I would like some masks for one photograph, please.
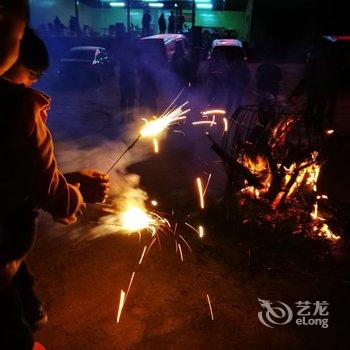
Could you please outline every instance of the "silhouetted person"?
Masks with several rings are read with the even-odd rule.
[[[185,21],[185,17],[182,12],[182,10],[180,10],[176,20],[176,27],[177,25],[176,32],[178,33],[182,33]]]
[[[174,13],[172,10],[171,13],[168,19],[168,33],[175,33],[175,18]]]
[[[250,71],[244,57],[240,57],[236,60],[229,64],[228,69],[228,95],[227,106],[226,108],[228,113],[238,108],[242,103],[243,97],[250,80]]]
[[[120,94],[121,94],[120,98],[121,118],[121,122],[125,121],[126,118],[132,117],[133,110],[135,102],[136,94],[136,54],[133,48],[127,48],[121,58],[120,63],[119,76]]]
[[[142,35],[143,37],[151,35],[150,34],[150,29],[151,17],[148,10],[146,10],[143,15],[142,20]]]
[[[303,78],[294,89],[292,93],[291,100],[305,93],[307,100],[304,115],[305,123],[308,129],[320,134],[323,130],[326,117],[331,126],[334,114],[338,90],[339,77],[342,73],[341,69],[342,65],[334,55],[334,53],[321,43],[317,43],[313,48],[308,57],[306,64]]]
[[[79,23],[77,17],[71,16],[70,15],[69,25],[69,29],[72,34],[80,35],[80,28]]]
[[[180,84],[181,85],[183,85],[190,82],[191,77],[190,66],[188,61],[185,57],[185,54],[182,46],[180,42],[177,42],[175,51],[172,58],[171,65],[174,72],[176,74],[177,80]]]
[[[153,114],[157,113],[157,107],[158,89],[155,72],[151,70],[148,62],[144,61],[141,65],[139,72],[140,82],[140,89],[139,93],[140,105],[148,114]]]
[[[280,87],[280,82],[282,78],[282,72],[280,67],[276,65],[273,61],[270,52],[265,57],[263,61],[258,67],[255,74],[256,83],[256,87],[258,94],[258,101],[260,109],[264,110],[268,106],[275,105],[279,93]]]
[[[53,22],[54,26],[54,30],[56,35],[58,35],[62,34],[63,28],[64,30],[64,26],[63,24],[59,18],[60,17],[56,16]]]
[[[160,34],[164,34],[166,30],[166,22],[165,18],[164,13],[162,13],[159,18],[158,20],[159,30]]]
[[[216,107],[225,107],[227,83],[228,67],[224,56],[221,52],[215,51],[209,61],[208,72],[208,94],[209,104]]]

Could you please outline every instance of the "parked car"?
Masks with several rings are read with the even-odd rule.
[[[68,51],[65,57],[60,60],[60,65],[58,73],[60,81],[67,81],[67,80],[80,82],[94,79],[102,83],[106,77],[114,74],[115,63],[112,57],[105,48],[96,46],[81,46],[72,48]]]
[[[180,34],[160,34],[158,35],[154,35],[149,37],[145,37],[141,39],[140,48],[142,56],[149,58],[154,58],[158,61],[159,60],[164,61],[170,63],[175,52],[177,46],[180,44],[186,56],[188,53],[189,44],[187,39],[184,35]]]
[[[232,62],[238,59],[242,59],[247,60],[247,57],[241,41],[237,39],[217,39],[213,41],[211,51],[210,51],[208,59],[212,57],[217,54],[222,54],[225,58],[228,63]]]

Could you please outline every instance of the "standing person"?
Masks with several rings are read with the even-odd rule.
[[[54,155],[51,136],[45,124],[46,116],[50,101],[48,95],[29,88],[48,66],[47,52],[43,43],[31,30],[27,29],[21,43],[18,60],[0,80],[0,103],[2,110],[2,117],[0,123],[0,160],[8,166],[9,171],[0,175],[0,189],[5,203],[0,206],[0,349],[32,349],[33,341],[31,330],[47,317],[33,288],[33,278],[25,259],[34,242],[37,222],[38,208],[48,211],[56,221],[66,224],[73,223],[86,207],[84,202],[99,201],[106,192],[108,180],[99,173],[90,171],[82,171],[69,174],[65,177],[59,172]]]
[[[149,10],[146,9],[143,15],[142,20],[142,37],[149,36],[150,34],[150,29],[151,17],[149,13]]]
[[[183,14],[182,9],[181,11],[180,9],[179,14],[176,19],[176,32],[181,34],[182,33],[185,22],[185,16]]]
[[[209,61],[207,82],[208,88],[208,102],[210,106],[217,107],[225,107],[224,101],[226,96],[227,83],[228,67],[224,55],[219,51],[214,51]]]
[[[161,14],[158,20],[159,29],[159,33],[162,34],[164,34],[166,30],[166,22],[165,18],[164,13],[161,13]]]
[[[169,34],[174,33],[175,33],[175,18],[174,13],[172,10],[171,13],[168,19],[168,32]]]
[[[28,16],[28,8],[25,0],[20,1],[0,0],[0,76],[13,65],[17,59],[19,54],[20,42],[23,36]]]
[[[264,101],[264,95],[272,95],[272,97],[276,102],[279,92],[280,86],[280,82],[282,78],[282,72],[280,67],[273,62],[272,57],[269,52],[265,57],[263,61],[258,67],[255,76],[256,82],[256,86],[258,93],[260,97],[260,101]]]
[[[140,86],[139,91],[139,99],[140,105],[144,110],[146,114],[151,115],[156,115],[157,111],[158,87],[156,74],[157,70],[152,68],[151,63],[145,60],[141,64],[139,71]]]
[[[63,31],[64,27],[63,23],[61,21],[57,15],[56,15],[53,22],[55,34],[57,35],[61,35]]]
[[[228,69],[228,97],[226,109],[228,113],[232,112],[236,109],[241,106],[242,102],[245,92],[250,80],[250,71],[243,54],[239,54],[235,60],[229,64]]]
[[[176,48],[171,61],[171,66],[176,76],[177,81],[175,82],[179,84],[179,88],[181,88],[186,84],[190,83],[191,79],[190,65],[189,64],[188,60],[186,59],[184,50],[180,42],[176,42]]]
[[[119,70],[120,101],[120,107],[122,115],[121,122],[124,122],[126,118],[132,117],[136,96],[136,53],[134,48],[130,46],[127,46],[122,54],[120,61]]]

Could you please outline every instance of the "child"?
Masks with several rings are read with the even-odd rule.
[[[53,152],[53,146],[51,136],[45,124],[45,117],[43,113],[49,107],[49,99],[42,94],[20,83],[24,82],[28,86],[36,79],[21,80],[27,74],[32,75],[40,72],[26,62],[27,55],[23,55],[25,45],[24,41],[22,53],[12,69],[6,74],[7,78],[0,78],[0,104],[1,108],[0,131],[0,160],[7,170],[0,173],[0,190],[2,194],[2,202],[0,208],[0,349],[32,349],[33,341],[27,321],[23,318],[22,301],[26,304],[27,300],[21,300],[16,284],[29,277],[29,284],[25,282],[24,289],[33,286],[24,259],[34,242],[38,207],[48,211],[56,220],[68,224],[74,222],[77,216],[81,215],[85,207],[84,201],[100,201],[105,196],[108,185],[108,179],[100,174],[92,172],[79,172],[70,176],[77,182],[70,185],[58,169]],[[82,182],[85,188],[80,191],[78,181]],[[15,82],[10,81],[11,75]],[[84,191],[86,195],[83,200]]]

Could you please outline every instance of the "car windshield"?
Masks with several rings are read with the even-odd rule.
[[[75,59],[88,60],[92,61],[95,57],[95,50],[72,50],[68,52],[67,58],[70,59]]]
[[[151,39],[147,39],[145,40],[141,40],[141,53],[143,54],[161,56],[165,56],[165,48],[164,43],[162,39],[155,40]]]
[[[245,57],[244,51],[241,47],[235,46],[217,46],[213,48],[212,57],[219,56],[223,56],[229,62],[239,60]]]

